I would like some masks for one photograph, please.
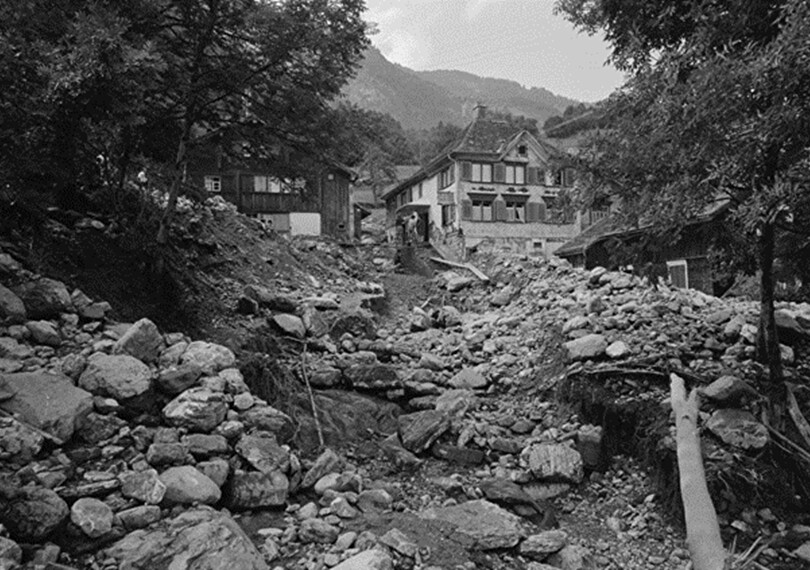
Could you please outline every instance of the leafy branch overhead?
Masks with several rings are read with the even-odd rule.
[[[322,137],[315,136],[334,99],[355,69],[368,43],[361,0],[135,0],[128,2],[73,0],[57,3],[35,0],[18,5],[4,4],[0,9],[0,29],[3,35],[0,57],[4,63],[0,76],[9,87],[3,91],[2,111],[11,121],[3,121],[3,151],[29,158],[17,164],[4,165],[0,175],[6,183],[31,183],[53,187],[59,195],[70,195],[99,183],[95,158],[100,155],[120,179],[138,157],[150,159],[173,171],[172,197],[177,193],[190,149],[204,142],[239,141],[238,153],[271,160],[277,170],[283,168],[285,153],[303,149],[314,155],[326,151]]]
[[[808,152],[810,139],[810,6],[801,0],[735,1],[716,4],[690,0],[670,1],[559,0],[556,8],[581,29],[593,33],[602,30],[613,47],[611,61],[628,73],[627,83],[604,104],[607,127],[595,132],[583,157],[584,180],[591,188],[605,188],[618,200],[628,223],[637,225],[654,215],[659,235],[674,233],[690,218],[719,200],[728,200],[735,218],[756,250],[763,299],[760,357],[778,378],[780,371],[778,347],[772,313],[774,256],[785,232],[806,231],[806,220],[792,214],[807,208]]]

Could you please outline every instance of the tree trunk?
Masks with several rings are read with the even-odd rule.
[[[757,360],[761,363],[769,366],[770,378],[773,383],[779,382],[782,378],[782,367],[780,349],[777,333],[774,314],[774,301],[775,291],[773,269],[775,242],[775,229],[773,223],[766,222],[762,225],[759,243],[759,266],[761,274],[760,291],[760,315],[757,340]]]
[[[687,398],[683,379],[671,373],[671,404],[675,416],[677,453],[681,495],[687,532],[687,544],[692,561],[694,570],[724,570],[726,553],[722,543],[718,519],[707,487],[700,446],[700,440],[697,426],[698,412],[698,402],[697,393],[694,389]]]
[[[184,177],[187,148],[191,130],[191,121],[186,120],[178,146],[174,167],[173,175],[167,203],[164,211],[161,217],[157,238],[157,243],[163,245],[168,242],[168,234],[170,225],[174,215],[180,190]]]

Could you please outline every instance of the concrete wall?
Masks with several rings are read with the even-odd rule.
[[[289,213],[290,227],[290,231],[292,235],[321,235],[321,215],[317,213]]]

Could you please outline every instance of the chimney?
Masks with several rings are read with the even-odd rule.
[[[479,102],[473,109],[474,117],[476,120],[483,119],[486,117],[487,106]]]

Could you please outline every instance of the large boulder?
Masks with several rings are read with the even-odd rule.
[[[98,499],[90,497],[84,497],[79,499],[72,505],[70,513],[71,521],[82,530],[85,535],[91,538],[99,538],[109,533],[112,529],[114,517],[112,509],[105,503]]]
[[[191,431],[202,432],[210,432],[224,420],[228,409],[224,393],[214,392],[205,388],[199,387],[187,390],[178,396],[163,408],[163,416],[169,424],[178,427],[183,427]]]
[[[449,385],[457,389],[468,389],[470,390],[486,388],[489,383],[486,377],[477,370],[473,368],[467,368],[461,370],[449,380]]]
[[[306,328],[302,319],[295,315],[283,313],[275,315],[271,319],[276,328],[283,333],[300,339],[306,337]]]
[[[548,481],[561,481],[577,484],[581,482],[584,476],[583,460],[579,452],[572,448],[562,444],[532,444],[521,452],[521,460],[529,469],[537,479]]]
[[[87,367],[79,378],[79,386],[95,395],[114,398],[120,401],[125,400],[139,396],[147,392],[151,386],[152,373],[148,366],[139,360],[129,355],[115,355],[97,354],[91,357]]]
[[[11,499],[0,509],[0,522],[6,526],[13,538],[20,541],[29,542],[36,542],[45,538],[62,525],[69,515],[69,509],[65,501],[52,490],[40,487],[23,487],[17,491]]]
[[[436,410],[425,410],[419,412],[398,416],[398,433],[403,446],[410,451],[417,453],[425,451],[450,427],[450,421],[448,415]]]
[[[276,471],[271,473],[251,472],[237,472],[232,475],[228,482],[225,495],[225,503],[230,509],[237,510],[253,509],[264,507],[278,507],[286,504],[290,488],[289,480],[283,473]]]
[[[133,324],[119,339],[113,347],[113,354],[127,354],[144,362],[149,363],[156,361],[160,353],[164,346],[164,341],[156,325],[149,319],[143,318]]]
[[[160,480],[165,486],[164,502],[171,504],[215,504],[221,499],[221,492],[218,486],[209,478],[194,467],[189,465],[172,467],[161,473]]]
[[[288,442],[293,436],[295,432],[295,426],[291,417],[287,414],[271,406],[265,405],[255,405],[241,412],[239,418],[244,424],[246,428],[264,431],[271,433],[282,443]]]
[[[218,344],[201,341],[194,341],[189,344],[181,358],[181,364],[192,363],[197,364],[207,374],[213,374],[227,368],[233,367],[236,362],[236,358],[233,352],[226,347]]]
[[[27,321],[26,327],[30,334],[32,339],[38,344],[55,347],[60,347],[62,340],[59,331],[53,322],[49,321]]]
[[[61,313],[74,311],[70,295],[64,283],[46,278],[42,278],[21,285],[14,290],[24,304],[29,319],[43,319],[58,318]]]
[[[376,327],[373,320],[369,317],[361,313],[352,313],[342,314],[335,319],[330,330],[330,335],[333,339],[337,340],[341,338],[343,334],[348,333],[355,337],[373,339],[376,337]]]
[[[26,310],[22,300],[13,292],[0,284],[0,322],[6,321],[12,324],[16,324],[24,322],[27,316]]]
[[[286,449],[278,444],[276,439],[272,434],[265,432],[260,432],[249,435],[243,435],[237,443],[235,447],[236,452],[258,471],[265,473],[276,471],[287,472],[290,466],[290,454]]]
[[[464,539],[471,540],[474,548],[484,550],[510,548],[516,545],[525,535],[521,525],[520,517],[486,500],[476,500],[467,502],[454,506],[428,509],[419,513],[418,517],[429,520],[437,520],[449,523],[455,527],[455,532]]]
[[[43,371],[0,375],[0,385],[4,385],[8,391],[14,393],[13,397],[0,403],[0,409],[18,415],[30,424],[51,434],[62,441],[69,440],[76,429],[92,410],[93,406],[92,394],[74,385],[68,377],[60,374],[50,374]]]
[[[194,570],[267,570],[267,566],[258,550],[232,518],[226,514],[207,507],[203,507],[186,512],[146,529],[135,530],[106,550],[105,555],[114,561],[117,567],[132,570],[167,570],[171,569]]]
[[[582,337],[565,343],[564,345],[568,352],[568,355],[571,360],[582,360],[596,358],[604,354],[608,346],[607,342],[604,336],[599,334],[589,334]]]
[[[762,424],[748,411],[736,409],[722,409],[714,411],[705,426],[714,434],[728,444],[740,447],[744,449],[761,449],[769,443],[770,437],[767,428]]]

